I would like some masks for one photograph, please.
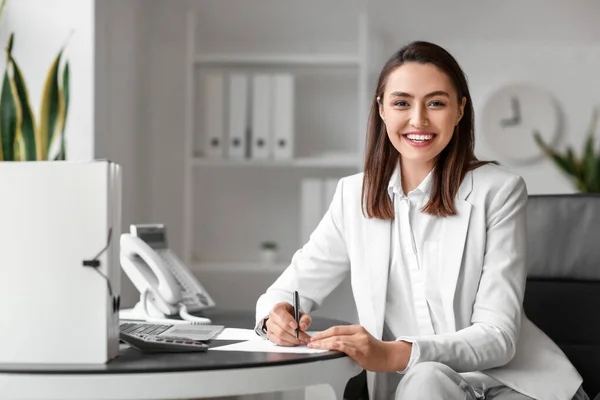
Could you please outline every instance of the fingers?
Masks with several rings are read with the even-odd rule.
[[[277,344],[281,346],[291,347],[299,345],[298,344],[298,342],[294,336],[293,338],[293,342],[285,339],[269,331],[268,330],[267,336],[270,341]]]
[[[358,352],[356,345],[352,340],[347,340],[348,336],[334,337],[330,337],[326,339],[308,343],[308,347],[312,348],[328,350],[333,351],[339,351],[344,353],[353,358],[357,356]]]
[[[282,302],[275,305],[270,313],[266,323],[267,331],[268,333],[273,335],[273,339],[270,341],[283,345],[295,346],[310,341],[310,336],[301,329],[299,333],[299,338],[296,340],[296,329],[297,325],[293,316],[293,307],[288,303]],[[311,322],[311,316],[305,313],[302,313],[301,325],[306,324],[307,329]],[[270,340],[271,336],[268,335]]]
[[[269,318],[266,323],[267,331],[269,339],[276,338],[276,340],[270,340],[275,343],[284,345],[284,343],[295,346],[301,343],[297,338],[296,340],[295,331],[288,325],[281,326],[278,320]]]
[[[305,331],[308,329],[311,324],[312,320],[311,316],[307,313],[301,313],[300,316],[300,330]]]
[[[343,325],[341,326],[335,326],[320,332],[316,333],[312,338],[313,341],[318,340],[329,338],[335,336],[352,335],[359,332],[364,327],[357,325]]]
[[[311,340],[311,336],[307,334],[307,333],[303,331],[299,331],[299,339],[302,343],[306,344],[310,342]]]
[[[294,326],[291,328],[295,328],[295,323],[293,313],[293,306],[286,302],[280,302],[275,305],[271,311],[269,315],[269,319],[273,319],[279,324],[277,325],[283,326],[290,325],[290,323],[294,323]]]
[[[269,315],[269,319],[272,320],[279,326],[286,331],[287,331],[295,336],[296,323],[294,319],[293,312],[293,307],[288,303],[283,302],[276,304],[272,310]]]

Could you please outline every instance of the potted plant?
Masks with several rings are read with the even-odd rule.
[[[273,263],[276,259],[278,248],[278,244],[273,241],[265,241],[261,243],[261,260],[265,263]]]
[[[571,178],[577,190],[583,193],[600,193],[600,154],[594,149],[594,135],[597,127],[598,119],[600,113],[597,107],[593,112],[591,121],[588,130],[588,134],[581,157],[576,155],[571,146],[567,147],[564,153],[560,153],[555,149],[546,144],[538,133],[534,134],[534,139],[546,155],[566,174]]]
[[[14,42],[14,33],[11,33],[6,48],[6,68],[4,73],[0,95],[0,161],[23,161],[66,160],[65,130],[69,101],[69,62],[65,62],[64,67],[59,68],[64,46],[59,52],[53,61],[47,74],[43,90],[39,119],[36,119],[32,110],[26,82],[22,71],[12,53]],[[4,1],[0,7],[4,7]]]

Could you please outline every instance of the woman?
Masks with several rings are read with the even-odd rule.
[[[581,386],[582,379],[557,346],[525,317],[522,306],[526,277],[526,187],[522,178],[492,163],[478,161],[474,154],[474,111],[465,75],[453,57],[438,45],[415,41],[394,54],[382,69],[372,103],[364,172],[339,181],[331,206],[304,247],[295,254],[289,267],[257,302],[257,329],[272,341],[284,346],[307,345],[314,348],[343,351],[367,371],[370,399],[426,399],[588,399]],[[289,303],[293,289],[300,291],[302,311],[314,310],[349,273],[361,325],[333,327],[310,337],[306,333],[311,320],[308,312],[301,315],[299,340],[295,336],[295,324]],[[399,384],[389,388],[389,377],[401,377]],[[375,372],[387,374],[375,384]]]

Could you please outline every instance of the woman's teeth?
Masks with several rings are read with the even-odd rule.
[[[406,135],[407,138],[413,141],[418,142],[423,142],[428,141],[432,139],[434,135],[419,135],[409,134],[411,135]]]

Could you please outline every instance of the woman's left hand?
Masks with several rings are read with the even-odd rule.
[[[326,330],[313,335],[307,347],[322,349],[340,351],[346,354],[360,365],[365,370],[377,372],[384,372],[401,371],[405,369],[408,363],[412,349],[412,343],[401,341],[388,342],[379,340],[374,337],[363,327],[359,325],[352,325],[350,326],[335,326]]]

